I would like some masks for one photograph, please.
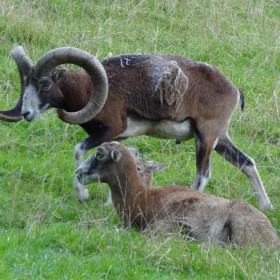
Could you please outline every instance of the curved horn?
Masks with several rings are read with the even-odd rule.
[[[65,121],[69,123],[78,124],[87,122],[100,112],[106,101],[108,93],[108,82],[107,75],[102,65],[97,58],[86,52],[76,48],[70,47],[61,47],[53,50],[44,55],[36,64],[34,70],[36,76],[40,77],[52,70],[55,67],[61,64],[68,63],[77,65],[81,67],[90,75],[94,88],[90,99],[88,103],[84,108],[79,111],[75,112],[67,112],[64,110],[59,110],[59,117]]]
[[[27,56],[22,46],[16,46],[12,52],[13,53],[11,53],[16,63],[19,73],[20,77],[21,89],[19,99],[17,103],[12,109],[8,110],[1,110],[0,113],[0,120],[3,120],[9,122],[16,122],[22,120],[22,117],[21,112],[23,95],[25,90],[25,78],[27,74],[33,65],[29,58]]]
[[[25,77],[31,68],[32,68],[33,64],[27,56],[22,46],[16,46],[12,52],[13,53],[11,53],[15,61],[20,72],[22,72],[22,73]]]

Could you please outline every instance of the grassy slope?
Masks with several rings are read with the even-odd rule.
[[[238,146],[255,159],[268,193],[275,207],[268,215],[279,234],[280,228],[280,148],[280,106],[279,89],[280,57],[279,53],[280,13],[279,2],[270,0],[210,1],[81,1],[23,1],[9,0],[1,4],[0,21],[0,108],[9,108],[15,103],[19,89],[19,80],[15,65],[9,54],[15,45],[22,44],[33,61],[52,48],[69,45],[88,51],[102,59],[110,52],[114,55],[125,53],[175,53],[210,63],[221,70],[246,94],[246,109],[242,114],[238,108],[232,119],[230,134]],[[101,184],[89,187],[93,198],[88,204],[81,205],[75,201],[72,190],[74,169],[73,146],[87,136],[78,127],[64,124],[58,120],[54,111],[49,111],[34,123],[1,123],[0,149],[0,274],[3,279],[174,279],[195,279],[280,279],[280,254],[274,249],[264,250],[257,248],[250,250],[217,249],[198,244],[192,244],[178,238],[169,239],[148,237],[121,229],[113,209],[102,204],[107,194],[107,187]],[[166,141],[144,137],[124,141],[126,145],[138,146],[143,157],[169,162],[169,168],[155,177],[155,184],[162,185],[171,183],[189,185],[193,182],[195,171],[193,140],[175,147],[173,140]],[[251,187],[241,174],[218,156],[213,153],[212,160],[213,173],[206,191],[218,195],[230,198],[243,198],[256,206]]]

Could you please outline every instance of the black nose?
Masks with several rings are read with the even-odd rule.
[[[78,179],[82,178],[82,177],[84,173],[81,169],[77,169],[76,171],[76,175]]]
[[[30,111],[25,111],[27,112],[22,113],[22,115],[24,118],[25,120],[27,118],[30,113]]]

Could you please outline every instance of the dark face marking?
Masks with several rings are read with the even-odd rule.
[[[93,170],[97,169],[98,165],[97,155],[93,156],[90,166],[90,168],[89,173],[92,169]]]

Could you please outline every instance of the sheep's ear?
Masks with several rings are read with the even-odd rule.
[[[111,153],[111,157],[115,162],[116,160],[116,162],[120,160],[121,156],[121,152],[118,150],[113,150]]]
[[[63,79],[65,75],[67,70],[63,68],[62,69],[58,69],[53,72],[52,75],[52,79],[55,81]]]
[[[139,153],[138,149],[133,147],[129,147],[128,149],[131,154],[135,157],[139,157]]]
[[[165,168],[169,165],[165,163],[158,165],[154,165],[156,164],[152,161],[150,162],[149,160],[148,164],[149,162],[149,172],[152,173],[156,173],[161,171],[165,169]]]

